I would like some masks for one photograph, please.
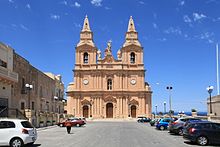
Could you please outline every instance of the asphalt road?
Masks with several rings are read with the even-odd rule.
[[[193,144],[183,139],[182,136],[172,135],[167,132],[169,131],[160,131],[155,129],[155,127],[151,127],[149,124],[145,124],[133,122],[88,122],[85,127],[72,127],[71,134],[67,134],[66,128],[54,127],[48,129],[42,130],[38,130],[38,138],[34,145],[35,147],[39,146],[44,147],[141,147],[145,146],[152,147],[188,147],[190,146],[197,147],[198,145]]]

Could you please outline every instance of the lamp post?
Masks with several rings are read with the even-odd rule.
[[[210,114],[212,114],[212,109],[211,98],[211,94],[214,88],[213,86],[209,86],[208,88],[207,86],[207,90],[209,94],[210,98],[209,97],[210,103]]]
[[[166,102],[164,100],[164,114],[166,114]]]
[[[171,90],[174,88],[170,86],[167,86],[166,89],[169,90],[169,110],[170,108],[169,112],[171,113],[172,108],[171,105]]]
[[[28,109],[30,109],[30,90],[34,89],[33,88],[33,85],[29,84],[25,84],[26,91],[27,89],[28,91]]]
[[[131,104],[129,102],[128,107],[128,116],[130,119],[131,115]]]
[[[63,105],[63,110],[62,112],[63,114],[65,109],[64,108],[66,102],[67,101],[63,99],[62,101]]]
[[[155,115],[157,115],[157,105],[155,105]]]

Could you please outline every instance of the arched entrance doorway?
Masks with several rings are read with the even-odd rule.
[[[83,105],[83,117],[88,118],[89,116],[89,108],[86,104],[84,107]]]
[[[113,104],[111,103],[107,103],[106,108],[106,118],[113,118]]]
[[[136,107],[137,106],[133,105],[131,107],[131,116],[132,118],[136,118]]]

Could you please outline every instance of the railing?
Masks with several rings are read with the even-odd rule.
[[[28,119],[25,115],[25,113],[23,113],[17,109],[7,108],[7,107],[3,109],[0,111],[0,117],[17,118],[20,119]]]
[[[14,82],[18,82],[18,74],[9,70],[6,68],[0,66],[0,76],[2,76],[2,77],[12,81]]]

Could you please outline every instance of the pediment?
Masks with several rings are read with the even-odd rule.
[[[122,50],[125,50],[123,49],[128,50],[129,48],[129,52],[132,48],[133,51],[142,51],[143,49],[144,48],[140,45],[132,43],[129,43],[131,44],[127,44],[126,46],[123,46]]]
[[[95,47],[95,45],[93,41],[91,40],[80,40],[80,42],[78,43],[76,47],[78,48],[84,46],[88,46]]]
[[[103,98],[104,102],[112,102],[116,103],[118,101],[116,99],[111,96],[106,96],[108,97]]]
[[[112,55],[108,55],[100,62],[103,63],[115,63],[116,61]]]
[[[139,105],[138,101],[137,101],[134,99],[130,101],[129,104],[132,105]]]
[[[85,99],[81,101],[81,104],[84,105],[91,105],[90,101],[89,101]]]

